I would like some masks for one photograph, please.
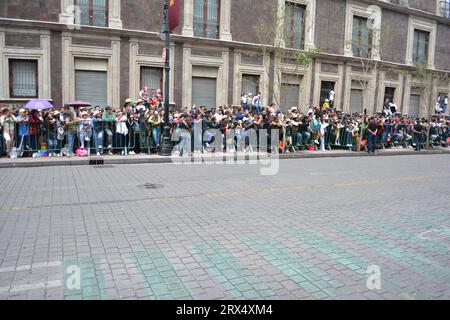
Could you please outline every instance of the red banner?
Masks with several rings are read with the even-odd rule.
[[[180,0],[169,0],[169,29],[171,33],[180,23]]]

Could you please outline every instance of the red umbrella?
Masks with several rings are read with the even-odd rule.
[[[88,102],[82,101],[74,101],[67,104],[70,107],[88,107],[92,106],[92,104]]]

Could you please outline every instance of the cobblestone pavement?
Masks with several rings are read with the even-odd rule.
[[[257,165],[186,165],[166,164],[0,169],[0,299],[450,299],[450,155],[427,156],[282,160],[276,176],[261,176]],[[377,268],[380,272],[381,289],[369,290],[375,275],[366,272]],[[81,276],[78,289],[76,277]]]

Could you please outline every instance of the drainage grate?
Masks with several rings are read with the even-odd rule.
[[[92,159],[89,161],[89,165],[94,166],[100,166],[104,165],[104,159]]]

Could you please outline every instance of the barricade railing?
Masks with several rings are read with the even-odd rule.
[[[162,125],[152,127],[150,123],[107,121],[82,120],[72,125],[61,125],[57,123],[51,124],[46,122],[35,125],[26,127],[16,124],[15,130],[8,132],[0,131],[0,157],[7,155],[14,158],[25,157],[68,156],[73,155],[86,156],[110,154],[149,154],[156,153],[162,144]],[[357,151],[358,145],[366,139],[364,132],[352,132],[352,126],[343,126],[329,125],[325,131],[323,140],[326,150],[343,149]],[[399,130],[391,130],[379,134],[377,138],[378,148],[387,148],[396,147],[411,148],[415,146],[415,138],[410,127],[405,126]],[[284,146],[282,152],[289,151],[316,150],[320,148],[322,142],[310,128],[291,132],[288,146]],[[431,131],[429,141],[425,132],[421,140],[423,148],[427,148],[427,140],[430,144],[429,147],[450,146],[450,128],[439,128]],[[244,134],[235,138],[232,143],[236,150],[245,150],[250,145]],[[191,150],[194,151],[196,138],[191,133]],[[222,135],[224,150],[227,145],[226,138]],[[208,142],[203,137],[202,146],[206,146]],[[173,142],[173,146],[177,146],[178,142]],[[362,146],[359,151],[365,151]],[[317,138],[319,144],[315,143]],[[172,130],[176,130],[175,125]],[[206,151],[202,148],[202,152]]]
[[[149,154],[157,152],[161,144],[162,136],[162,126],[153,127],[149,124],[140,124],[136,122],[102,121],[82,120],[70,125],[43,123],[22,125],[16,124],[15,129],[8,132],[0,131],[0,156],[27,157],[68,156],[74,155],[87,156],[99,154],[122,154],[145,153]]]

